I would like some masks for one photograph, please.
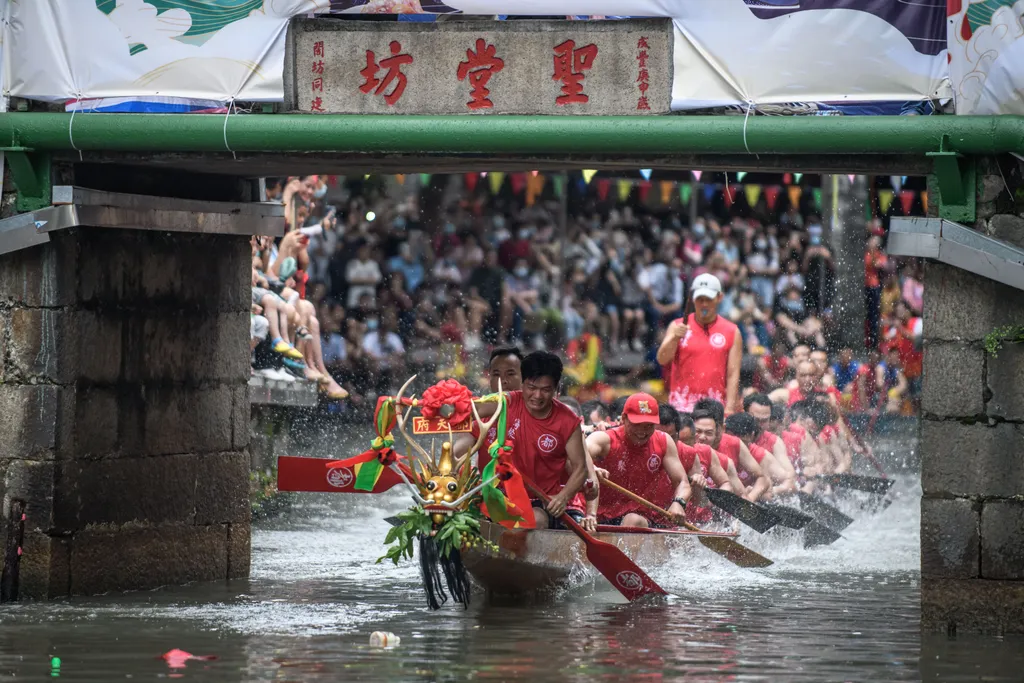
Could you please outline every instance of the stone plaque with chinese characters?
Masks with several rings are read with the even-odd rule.
[[[670,19],[607,21],[480,20],[450,21],[430,24],[317,19],[293,19],[290,25],[285,70],[286,109],[299,112],[351,114],[505,114],[640,115],[669,113],[671,101],[673,28]]]

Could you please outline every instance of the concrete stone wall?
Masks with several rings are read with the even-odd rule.
[[[24,551],[20,564],[20,598],[43,598],[155,587],[159,585],[248,576],[251,509],[248,504],[249,442],[248,354],[249,246],[244,237],[173,234],[140,231],[84,229],[57,233],[50,244],[0,257],[0,526],[0,549],[6,533],[11,500],[27,502]]]
[[[1024,292],[943,264],[928,263],[925,270],[924,335],[924,365],[921,434],[923,498],[921,504],[922,627],[929,630],[1000,632],[1024,632],[1024,345],[1005,345],[995,358],[984,351],[982,339],[997,326],[1024,323]],[[978,230],[1024,248],[1024,208],[1013,202],[1016,191],[1024,186],[1017,163],[1007,159],[1000,170],[994,159],[982,161],[978,172]]]

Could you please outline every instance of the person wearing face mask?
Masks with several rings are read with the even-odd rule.
[[[812,343],[821,349],[826,347],[821,321],[807,311],[804,301],[802,291],[796,287],[790,287],[785,292],[783,297],[777,301],[775,319],[777,326],[782,330],[791,346],[796,346],[801,343]]]
[[[760,301],[761,305],[770,309],[774,303],[774,290],[775,280],[779,273],[779,261],[777,251],[769,251],[769,243],[766,236],[758,234],[752,242],[752,252],[748,254],[745,262],[750,276],[750,288],[757,296]]]
[[[509,271],[514,271],[517,261],[521,260],[530,261],[534,252],[530,240],[534,232],[532,224],[524,223],[518,226],[515,237],[507,240],[499,246],[499,261],[502,267]]]

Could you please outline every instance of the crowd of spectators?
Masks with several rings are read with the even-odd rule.
[[[430,222],[423,218],[421,192],[403,191],[397,199],[378,189],[328,184],[326,177],[267,179],[267,200],[284,202],[290,230],[280,241],[253,238],[253,372],[275,379],[316,381],[328,398],[370,399],[392,389],[393,380],[403,375],[417,350],[469,353],[505,343],[525,349],[563,350],[567,342],[588,331],[600,337],[606,357],[630,351],[650,359],[667,323],[685,313],[689,283],[702,272],[714,273],[723,283],[724,299],[718,311],[742,329],[747,384],[765,390],[791,370],[788,359],[796,348],[830,353],[838,365],[851,355],[836,378],[851,395],[861,366],[878,370],[909,399],[920,384],[920,319],[922,287],[918,263],[897,263],[883,252],[881,222],[871,222],[865,261],[865,347],[855,351],[836,348],[836,269],[820,217],[791,208],[770,221],[705,214],[691,224],[684,212],[651,212],[620,203],[614,206],[584,200],[565,216],[555,204],[480,200],[466,192],[447,195]],[[889,380],[897,373],[905,384]]]

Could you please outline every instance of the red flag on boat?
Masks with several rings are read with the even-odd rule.
[[[401,483],[401,479],[390,467],[380,467],[374,451],[368,451],[370,458],[361,460],[365,453],[343,461],[332,461],[321,458],[290,456],[278,456],[278,491],[365,493],[382,493]],[[368,490],[357,489],[355,485],[362,470],[368,466],[372,466],[374,478]]]

